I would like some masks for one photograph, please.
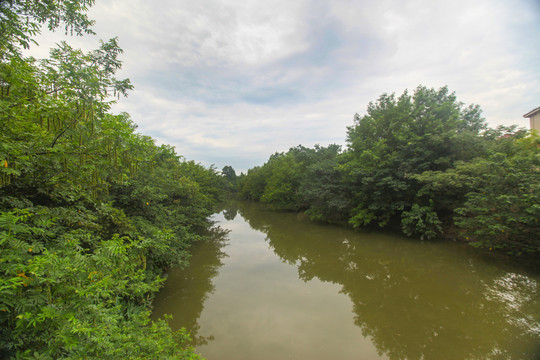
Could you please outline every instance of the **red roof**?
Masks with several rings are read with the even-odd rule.
[[[523,115],[523,117],[528,118],[532,117],[533,116],[537,113],[540,112],[540,107],[538,107],[529,112]]]

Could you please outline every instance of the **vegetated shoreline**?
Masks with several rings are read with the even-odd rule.
[[[312,219],[306,214],[306,210],[294,210],[277,208],[271,204],[253,200],[237,199],[237,201],[255,204],[262,207],[264,211],[283,213],[294,213],[300,216],[304,221],[308,221],[321,226],[335,226],[352,230],[361,233],[374,233],[396,235],[402,237],[404,241],[445,242],[458,243],[468,247],[468,251],[473,253],[484,261],[496,265],[503,263],[507,264],[531,274],[540,274],[540,259],[536,253],[526,253],[518,255],[508,253],[504,251],[495,249],[491,249],[479,246],[471,246],[469,242],[463,238],[458,236],[455,227],[446,229],[449,231],[443,230],[440,236],[429,240],[420,238],[420,236],[408,236],[404,234],[400,226],[398,217],[383,228],[373,225],[360,228],[356,228],[346,221],[323,221]]]
[[[216,170],[184,159],[169,145],[156,145],[155,139],[135,132],[136,126],[127,113],[113,114],[110,108],[120,94],[125,95],[133,88],[128,79],[116,79],[116,73],[121,67],[121,50],[116,38],[101,43],[99,48],[85,53],[62,41],[43,61],[23,56],[22,49],[27,48],[44,23],[53,29],[63,23],[76,34],[91,33],[92,21],[84,14],[93,1],[47,1],[43,7],[36,2],[2,2],[0,9],[3,30],[0,34],[0,240],[0,358],[39,358],[160,359],[165,358],[196,359],[201,357],[188,345],[190,336],[183,330],[172,332],[165,320],[151,321],[149,317],[153,296],[163,282],[162,274],[171,266],[185,266],[189,258],[189,247],[210,224],[208,220],[214,206],[225,193],[223,178]]]
[[[272,154],[265,164],[253,168],[237,177],[235,184],[239,198],[263,202],[281,210],[304,211],[313,221],[348,224],[356,228],[398,227],[405,235],[427,240],[447,237],[495,252],[504,252],[517,257],[535,257],[540,250],[540,138],[536,132],[510,127],[488,128],[478,105],[465,106],[445,87],[436,89],[419,86],[411,96],[406,90],[401,96],[382,94],[376,102],[369,103],[366,116],[355,116],[353,125],[347,128],[347,147],[343,151],[339,145],[307,147],[299,145],[286,152]]]

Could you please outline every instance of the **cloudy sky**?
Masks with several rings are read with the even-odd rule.
[[[299,144],[310,147],[316,144],[345,143],[346,127],[352,124],[354,113],[364,114],[368,103],[377,99],[380,94],[412,90],[420,84],[437,88],[446,85],[466,104],[479,104],[490,126],[517,124],[528,128],[528,121],[521,116],[540,105],[540,0],[258,0],[97,0],[89,15],[97,22],[94,29],[98,35],[67,39],[75,46],[88,50],[96,48],[99,40],[118,36],[120,45],[124,49],[122,77],[129,77],[136,88],[128,97],[120,100],[114,112],[127,111],[139,126],[138,131],[176,147],[178,153],[205,166],[213,164],[219,169],[229,164],[239,172],[264,163],[273,152],[286,150]],[[61,30],[53,34],[45,33],[37,39],[41,46],[30,49],[35,57],[44,57],[51,46],[65,37]]]

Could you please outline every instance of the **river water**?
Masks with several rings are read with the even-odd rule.
[[[194,244],[190,268],[170,270],[165,286],[154,301],[154,318],[171,313],[170,325],[175,329],[186,327],[192,334],[197,351],[209,360],[276,359],[426,359],[540,359],[540,276],[515,267],[495,255],[491,256],[465,245],[447,242],[425,242],[385,233],[361,233],[341,227],[320,225],[308,221],[301,215],[268,211],[255,204],[237,204],[213,217],[220,229],[210,239]]]

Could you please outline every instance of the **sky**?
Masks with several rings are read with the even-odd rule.
[[[448,86],[464,104],[479,104],[489,126],[516,125],[528,128],[528,120],[521,116],[540,105],[540,0],[262,0],[97,0],[88,15],[97,22],[93,28],[97,36],[71,37],[58,30],[54,33],[44,31],[37,39],[40,46],[30,48],[30,54],[38,58],[47,56],[49,47],[64,39],[74,46],[87,50],[97,48],[100,39],[106,40],[117,36],[123,51],[123,68],[117,77],[130,79],[135,88],[127,98],[121,98],[112,110],[116,113],[127,112],[138,126],[138,132],[175,147],[178,154],[207,166],[213,165],[219,170],[228,165],[240,172],[264,163],[270,155],[301,144],[308,147],[335,143],[345,145],[346,127],[352,125],[354,114],[364,115],[369,101],[376,101],[381,94],[411,92],[419,85],[436,88]]]

